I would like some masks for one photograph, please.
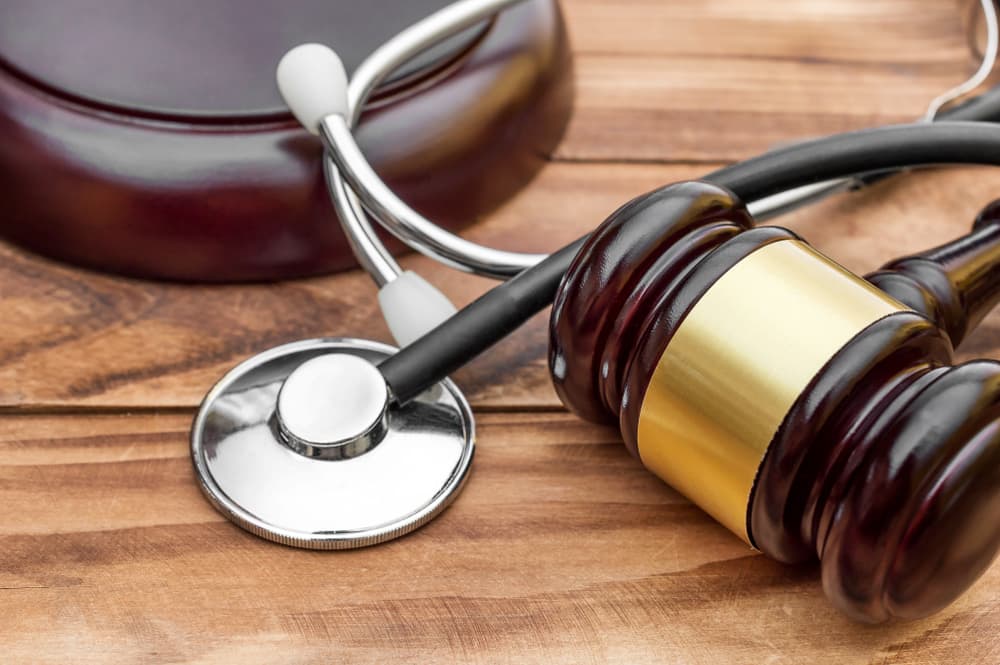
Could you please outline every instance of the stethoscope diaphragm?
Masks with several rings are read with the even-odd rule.
[[[310,549],[345,549],[375,544],[401,536],[425,524],[443,510],[459,492],[469,470],[474,450],[474,419],[464,396],[450,380],[443,380],[403,406],[388,408],[390,394],[375,364],[396,351],[392,346],[359,339],[318,339],[285,344],[258,355],[231,370],[208,394],[192,424],[191,453],[202,491],[219,511],[244,529],[269,540]]]

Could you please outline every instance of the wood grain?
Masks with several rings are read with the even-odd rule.
[[[127,280],[65,268],[0,245],[0,408],[20,410],[79,407],[132,408],[150,405],[195,407],[209,386],[230,367],[263,348],[301,338],[337,335],[389,339],[374,306],[372,284],[358,273],[270,285],[232,286],[187,286]],[[896,256],[929,247],[967,231],[978,209],[1000,194],[1000,172],[986,169],[958,169],[906,176],[861,193],[845,196],[779,220],[852,269],[865,272]],[[625,200],[662,184],[708,172],[705,165],[550,164],[533,186],[468,235],[494,245],[544,251],[583,234]],[[540,315],[509,339],[455,376],[477,408],[555,408],[560,405],[549,383],[545,358],[547,339],[545,315]],[[459,303],[467,303],[488,286],[488,282],[454,272],[417,257],[408,257],[403,263],[419,270]],[[1000,357],[1000,317],[992,316],[965,346],[974,355]]]
[[[12,408],[76,405],[128,407],[145,405],[196,406],[205,391],[228,368],[262,348],[301,338],[329,335],[373,337],[385,341],[389,336],[376,310],[372,283],[358,273],[274,285],[197,287],[134,281],[82,272],[30,257],[8,247],[0,247],[0,405]],[[554,165],[520,198],[470,236],[496,245],[517,246],[531,250],[545,250],[579,236],[628,198],[668,181],[701,173],[702,167],[577,167]],[[544,372],[544,321],[542,317],[462,376],[475,404],[484,406],[556,405]],[[439,284],[458,303],[466,303],[490,284],[411,257],[406,262]]]
[[[928,620],[871,628],[851,624],[828,607],[813,568],[788,569],[758,556],[630,459],[614,432],[581,423],[561,412],[546,373],[544,315],[455,376],[479,414],[479,449],[472,478],[456,504],[426,528],[397,542],[354,552],[310,553],[270,544],[243,533],[214,512],[196,490],[187,452],[187,432],[194,408],[209,385],[238,360],[271,345],[314,335],[354,335],[386,340],[367,279],[356,273],[281,284],[200,287],[132,281],[70,269],[0,245],[0,602],[0,661],[13,663],[448,662],[471,663],[1000,663],[1000,564],[954,606]],[[577,62],[578,105],[568,136],[533,186],[471,231],[472,239],[541,252],[583,234],[629,197],[792,139],[915,117],[933,95],[964,77],[972,67],[953,3],[930,0],[851,0],[800,2],[725,0],[565,0]],[[906,176],[780,220],[851,269],[867,272],[894,256],[933,246],[967,230],[978,209],[1000,194],[1000,171],[959,169]],[[488,282],[443,270],[418,256],[404,260],[462,304],[477,296]],[[1000,318],[997,313],[968,342],[962,356],[1000,357]]]
[[[74,663],[140,662],[247,663],[287,662],[634,663],[803,663],[997,662],[1000,567],[995,567],[958,604],[928,620],[873,629],[853,625],[828,606],[812,568],[786,569],[756,554],[639,466],[609,430],[586,425],[564,414],[495,414],[482,416],[475,473],[457,503],[426,528],[392,544],[352,552],[314,553],[273,545],[242,532],[213,512],[195,489],[187,456],[188,414],[153,415],[4,416],[0,422],[0,504],[6,508],[0,531],[0,602],[6,611],[0,634],[7,662]]]
[[[963,80],[975,67],[955,4],[938,0],[846,0],[839,2],[773,2],[730,0],[631,1],[569,0],[565,5],[578,62],[578,103],[568,134],[557,153],[558,159],[652,161],[677,160],[724,160],[744,158],[780,142],[879,124],[908,122],[922,115],[930,99]]]

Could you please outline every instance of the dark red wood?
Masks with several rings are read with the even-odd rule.
[[[867,279],[909,306],[926,315],[946,331],[954,346],[958,346],[1000,300],[1000,201],[996,201],[985,208],[977,218],[971,233],[954,241],[918,254],[894,260]]]
[[[671,305],[669,295],[706,254],[730,238],[751,227],[753,222],[745,208],[726,190],[703,183],[684,183],[659,189],[621,207],[593,232],[571,265],[556,297],[551,314],[549,363],[556,391],[565,405],[578,416],[596,422],[617,421],[621,405],[625,367],[643,340],[639,337],[648,316],[660,307]]]
[[[803,391],[786,416],[761,465],[748,510],[748,530],[755,545],[767,555],[786,563],[820,559],[825,591],[834,604],[856,619],[871,622],[928,615],[954,600],[987,569],[1000,545],[1000,363],[980,360],[953,367],[953,347],[1000,298],[1000,205],[986,209],[970,234],[944,246],[893,262],[868,279],[917,311],[892,314],[867,327],[833,357]],[[668,343],[691,308],[721,275],[755,249],[795,235],[779,227],[755,227],[741,204],[729,193],[701,182],[669,186],[621,207],[586,243],[561,286],[552,315],[550,365],[560,398],[576,413],[593,420],[618,420],[626,446],[635,454],[639,412],[650,378]]]
[[[819,557],[822,565],[824,589],[833,602],[852,617],[869,622],[926,616],[952,602],[988,567],[1000,546],[1000,532],[995,517],[1000,506],[1000,362],[976,361],[951,368],[951,344],[942,331],[917,314],[897,314],[880,320],[857,337],[816,377],[791,410],[762,464],[752,502],[751,526],[755,544],[768,555],[790,563]]]
[[[4,207],[0,235],[40,253],[103,270],[139,276],[186,280],[259,280],[315,274],[353,265],[321,180],[319,143],[297,127],[278,97],[272,74],[282,51],[301,41],[324,41],[338,48],[351,67],[390,35],[448,0],[354,2],[310,0],[289,2],[147,3],[101,0],[66,26],[82,9],[80,3],[12,0],[0,18],[0,189]],[[531,178],[560,139],[571,109],[572,83],[570,57],[562,18],[556,0],[528,0],[490,22],[472,29],[393,78],[364,115],[357,137],[376,169],[413,207],[449,228],[459,228],[503,202]]]

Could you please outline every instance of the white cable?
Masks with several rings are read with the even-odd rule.
[[[929,122],[934,120],[942,108],[975,90],[987,80],[995,67],[1000,47],[1000,27],[998,27],[998,17],[997,8],[994,0],[979,0],[986,25],[987,35],[987,42],[980,66],[974,74],[964,82],[943,93],[931,101],[922,120]]]

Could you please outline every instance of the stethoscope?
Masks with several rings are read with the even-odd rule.
[[[191,438],[192,459],[204,494],[227,518],[256,535],[285,544],[316,549],[340,549],[370,545],[395,538],[426,524],[455,498],[468,475],[474,452],[475,422],[468,402],[448,376],[550,304],[557,288],[584,238],[548,256],[492,249],[467,241],[432,223],[399,199],[371,168],[351,133],[370,94],[386,76],[420,52],[521,0],[462,0],[437,12],[391,39],[362,63],[349,81],[337,55],[326,47],[310,43],[291,50],[278,65],[278,85],[293,114],[306,129],[320,137],[327,151],[322,165],[335,210],[357,260],[379,287],[378,300],[390,331],[402,350],[370,340],[339,338],[313,339],[286,344],[260,353],[232,369],[207,394],[194,421]],[[994,68],[1000,36],[994,2],[981,1],[988,39],[980,69],[967,81],[935,99],[920,123],[859,131],[791,145],[708,174],[702,179],[733,191],[759,220],[772,217],[836,192],[858,188],[883,175],[919,166],[956,163],[1000,165],[1000,130],[988,123],[954,122],[1000,116],[1000,93],[992,91],[941,114],[941,109],[981,85]],[[418,274],[402,270],[374,232],[371,219],[418,252],[456,269],[505,281],[460,311]]]

